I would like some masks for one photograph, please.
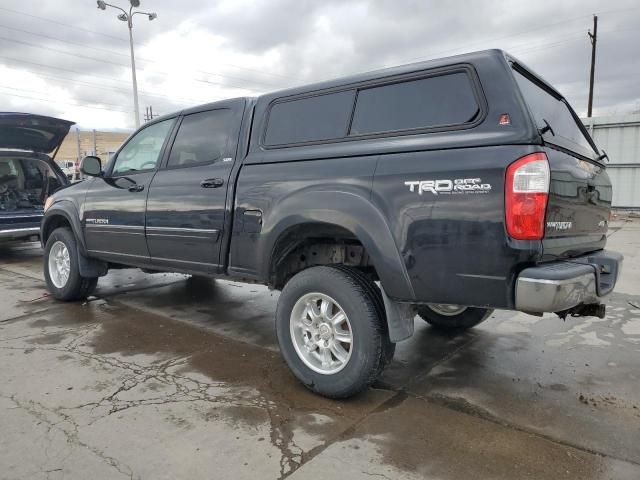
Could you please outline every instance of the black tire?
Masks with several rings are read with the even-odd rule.
[[[428,305],[422,305],[418,307],[418,315],[424,320],[435,328],[440,330],[449,332],[462,331],[472,328],[484,321],[493,313],[493,309],[488,309],[473,307],[468,307],[458,314],[452,315],[444,315],[434,310]]]
[[[62,227],[54,230],[49,237],[46,243],[44,255],[44,275],[48,290],[56,300],[69,301],[83,299],[90,295],[94,290],[97,284],[98,277],[82,277],[79,272],[77,246],[76,240],[74,234],[69,228]],[[49,270],[49,258],[51,249],[56,242],[62,242],[66,247],[69,254],[70,268],[68,280],[61,288],[56,286],[52,281]]]
[[[320,266],[307,269],[297,274],[285,285],[278,302],[276,314],[276,332],[282,355],[293,373],[306,387],[318,394],[334,399],[351,397],[370,386],[377,378],[384,368],[393,349],[389,344],[385,318],[379,291],[374,290],[375,284],[363,276],[350,269],[343,267]],[[319,293],[330,297],[338,303],[348,318],[353,339],[351,355],[349,359],[341,370],[330,374],[319,373],[308,366],[297,353],[291,333],[290,326],[291,316],[296,302],[304,296],[312,293]]]
[[[360,270],[342,265],[333,265],[332,267],[340,270],[350,275],[357,276],[363,287],[365,287],[373,299],[379,315],[383,320],[385,334],[383,338],[384,358],[384,362],[381,366],[380,374],[388,364],[390,364],[395,354],[396,344],[390,341],[388,333],[388,326],[386,320],[386,312],[380,288],[363,273]]]

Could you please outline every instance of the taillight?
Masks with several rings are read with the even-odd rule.
[[[544,232],[545,213],[547,204],[550,180],[550,172],[546,153],[539,152],[524,156],[507,167],[505,190],[505,215],[507,232],[513,239],[530,240],[537,240],[542,239]]]

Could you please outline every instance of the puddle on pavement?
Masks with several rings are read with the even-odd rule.
[[[447,479],[476,478],[510,479],[515,478],[557,478],[578,479],[605,478],[610,467],[602,457],[550,442],[545,439],[511,429],[467,415],[463,415],[436,404],[409,397],[400,402],[393,408],[375,412],[345,437],[342,445],[346,448],[362,449],[360,438],[374,445],[380,462],[414,474],[418,477]]]
[[[102,306],[103,314],[95,314],[101,320],[99,329],[83,341],[79,348],[89,347],[96,356],[116,356],[124,361],[138,355],[157,356],[153,363],[162,364],[171,359],[178,359],[172,366],[172,375],[183,376],[188,379],[194,373],[206,376],[216,392],[207,399],[216,405],[202,420],[221,419],[235,428],[251,428],[258,424],[269,423],[271,434],[270,442],[281,451],[281,475],[290,474],[302,464],[308,452],[296,444],[298,433],[313,437],[312,447],[318,447],[342,434],[346,428],[361,419],[391,396],[391,392],[373,389],[353,399],[342,401],[332,401],[313,394],[300,384],[289,371],[279,353],[229,339],[190,325],[136,309],[111,304]],[[39,321],[37,327],[44,326]]]
[[[203,416],[204,421],[221,420],[237,428],[251,429],[268,422],[270,426],[270,442],[281,451],[281,476],[293,472],[316,451],[336,439],[359,435],[369,437],[378,447],[385,462],[407,471],[429,472],[444,478],[455,478],[463,474],[460,466],[450,464],[451,451],[445,451],[445,445],[458,437],[455,427],[443,422],[442,416],[461,414],[444,408],[435,417],[413,399],[392,392],[372,389],[357,398],[346,401],[331,401],[315,395],[305,389],[289,371],[279,353],[230,339],[188,324],[133,308],[91,302],[87,305],[71,304],[52,310],[50,314],[31,322],[32,328],[45,329],[50,326],[64,327],[99,322],[101,327],[83,341],[97,355],[127,358],[139,355],[157,356],[160,363],[172,358],[181,359],[174,371],[175,375],[195,373],[206,376],[212,384],[222,388],[213,396],[216,405]],[[464,388],[464,384],[476,369],[496,370],[493,365],[504,352],[523,357],[546,355],[532,351],[530,335],[488,333],[480,330],[479,338],[490,345],[488,349],[465,348],[464,353],[435,369],[425,388],[437,380],[452,387]],[[245,306],[243,301],[205,281],[193,291],[180,284],[170,286],[171,294],[155,296],[155,308],[170,307],[175,304],[204,302],[219,307],[210,295],[216,295],[229,309]],[[479,458],[463,463],[470,466],[476,461],[487,468],[486,475],[500,477],[506,464],[519,457],[506,440],[500,451],[471,444],[468,448]],[[590,478],[601,466],[598,460],[580,454],[564,461],[576,478]],[[549,372],[545,388],[553,392],[567,392],[570,388],[562,377],[558,379]],[[36,344],[58,343],[60,333],[53,332],[32,342]],[[300,448],[299,431],[314,438],[309,447]],[[191,428],[181,418],[166,419],[184,429]],[[361,431],[355,425],[367,414],[366,429]],[[617,312],[613,319],[619,330],[624,323]],[[579,345],[581,332],[570,338],[571,345]],[[487,465],[481,457],[488,454],[496,457]],[[469,431],[469,438],[482,438],[481,433]],[[550,462],[563,462],[546,451]],[[545,322],[536,323],[531,329],[545,328]],[[619,344],[619,333],[615,332],[614,342]],[[489,428],[480,423],[473,428]],[[151,382],[144,387],[154,390]],[[528,465],[531,470],[535,472],[536,465]],[[438,436],[444,445],[437,445]]]

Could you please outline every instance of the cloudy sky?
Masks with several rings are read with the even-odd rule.
[[[143,14],[133,17],[141,115],[149,105],[160,115],[188,106],[226,98],[258,94],[287,87],[374,69],[489,48],[502,48],[519,58],[561,90],[581,115],[586,112],[590,55],[589,31],[594,13],[599,15],[594,115],[625,114],[640,110],[640,3],[635,0],[474,1],[398,0],[142,0],[141,10],[157,12],[158,18],[150,22]],[[134,124],[127,24],[118,20],[116,10],[99,11],[94,0],[60,0],[45,2],[0,0],[0,111],[23,111],[57,116],[76,121],[82,128],[131,129]],[[127,6],[127,0],[112,0],[115,5]]]

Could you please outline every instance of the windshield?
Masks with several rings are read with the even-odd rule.
[[[523,96],[532,114],[539,129],[545,128],[547,123],[553,132],[549,131],[548,135],[552,137],[560,137],[583,148],[596,153],[592,145],[564,99],[557,97],[555,93],[534,82],[517,70],[514,70],[514,75]]]

